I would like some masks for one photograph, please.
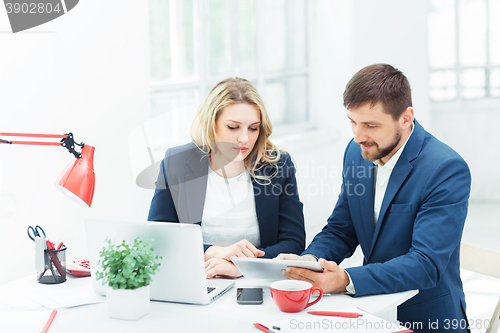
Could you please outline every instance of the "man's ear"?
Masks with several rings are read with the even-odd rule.
[[[405,129],[410,127],[414,120],[414,111],[412,107],[407,107],[405,111],[402,114],[400,119],[402,128]]]

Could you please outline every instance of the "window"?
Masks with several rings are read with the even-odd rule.
[[[496,18],[500,17],[500,1],[496,0],[429,0],[428,29],[429,51],[429,96],[432,101],[446,101],[462,99],[476,99],[500,96],[500,21]]]
[[[160,151],[174,143],[187,142],[190,123],[199,105],[216,83],[227,77],[236,76],[248,79],[257,89],[263,98],[274,126],[290,126],[294,124],[303,124],[309,121],[309,103],[308,28],[308,9],[307,0],[150,0],[151,88],[151,118],[157,117],[147,127],[152,129],[149,141]]]

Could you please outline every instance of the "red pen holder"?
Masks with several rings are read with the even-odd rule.
[[[66,281],[66,246],[64,245],[58,250],[44,250],[44,268],[43,272],[37,272],[37,282],[44,284],[56,284],[61,283]]]

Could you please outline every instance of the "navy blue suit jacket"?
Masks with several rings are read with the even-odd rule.
[[[261,175],[275,175],[268,184],[261,180],[252,179],[257,217],[259,226],[261,242],[261,249],[266,252],[264,258],[272,258],[281,253],[301,253],[305,247],[305,236],[303,206],[299,199],[298,191],[293,162],[288,154],[282,152],[282,158],[277,162],[278,169],[271,165],[264,165],[257,173]],[[207,184],[208,166],[208,156],[193,143],[168,149],[160,166],[160,170],[148,217],[148,221],[159,221],[193,223],[201,224]],[[204,244],[205,251],[211,244]]]
[[[424,130],[416,120],[415,128],[391,174],[375,228],[374,226],[374,190],[373,163],[363,159],[358,145],[352,140],[347,147],[344,156],[342,190],[332,214],[323,230],[317,235],[304,253],[309,253],[338,263],[351,255],[359,243],[364,255],[363,266],[346,269],[353,282],[357,296],[419,289],[419,294],[398,307],[398,320],[402,322],[422,322],[422,331],[437,332],[428,328],[429,321],[439,321],[440,333],[451,327],[451,320],[456,319],[465,325],[465,300],[459,270],[459,254],[461,238],[467,212],[471,181],[470,172],[466,163],[457,153]]]

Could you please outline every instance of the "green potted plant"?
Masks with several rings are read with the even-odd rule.
[[[152,277],[159,268],[162,257],[154,254],[155,247],[152,245],[153,239],[142,241],[138,236],[132,245],[127,244],[124,239],[119,245],[113,244],[110,239],[106,240],[107,244],[100,253],[100,258],[98,265],[102,270],[97,269],[96,276],[98,280],[103,279],[103,285],[107,285],[106,293],[108,308],[108,315],[113,318],[136,320],[149,312],[150,293],[149,286],[152,280]]]

